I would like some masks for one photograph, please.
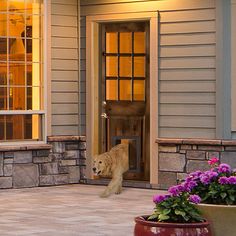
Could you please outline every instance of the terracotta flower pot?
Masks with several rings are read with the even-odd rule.
[[[196,223],[170,223],[154,222],[145,220],[149,216],[140,216],[135,218],[135,223],[136,221],[134,232],[134,236],[166,236],[170,235],[175,236],[184,236],[188,235],[189,236],[212,236],[208,222]]]
[[[224,205],[204,204],[197,204],[196,207],[200,210],[203,215],[210,223],[213,235],[216,236],[235,236],[236,234],[236,205]]]

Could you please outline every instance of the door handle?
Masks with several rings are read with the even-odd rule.
[[[106,113],[102,113],[101,116],[101,118],[106,119],[108,119],[108,115]]]
[[[103,101],[102,104],[103,107],[106,107],[107,104],[106,101]]]

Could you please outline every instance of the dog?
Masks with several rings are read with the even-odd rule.
[[[111,176],[112,178],[110,182],[104,191],[100,196],[101,197],[107,197],[112,193],[120,194],[122,190],[123,173],[125,173],[129,168],[129,160],[128,153],[129,145],[127,144],[119,144],[115,146],[109,151],[94,157],[93,167],[93,171],[95,175],[100,176]]]

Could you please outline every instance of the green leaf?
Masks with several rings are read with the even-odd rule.
[[[227,193],[223,192],[224,193],[220,193],[221,198],[224,199],[227,195]]]
[[[148,220],[154,220],[158,218],[159,217],[155,214],[154,214],[150,216],[149,215]]]
[[[187,223],[189,221],[190,217],[188,216],[183,216],[184,219]]]
[[[235,196],[233,195],[229,195],[229,198],[233,201],[235,201]]]
[[[164,209],[162,213],[162,214],[167,215],[171,212],[171,209]]]
[[[184,217],[186,214],[185,212],[177,209],[176,208],[175,213],[176,215],[180,215]]]
[[[168,215],[160,214],[158,218],[160,222],[161,221],[164,221],[169,219],[170,217]]]

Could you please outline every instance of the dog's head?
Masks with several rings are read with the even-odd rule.
[[[98,155],[93,158],[93,170],[94,174],[99,176],[100,175],[108,175],[110,171],[110,167],[108,159],[106,155],[102,154],[103,155]]]

